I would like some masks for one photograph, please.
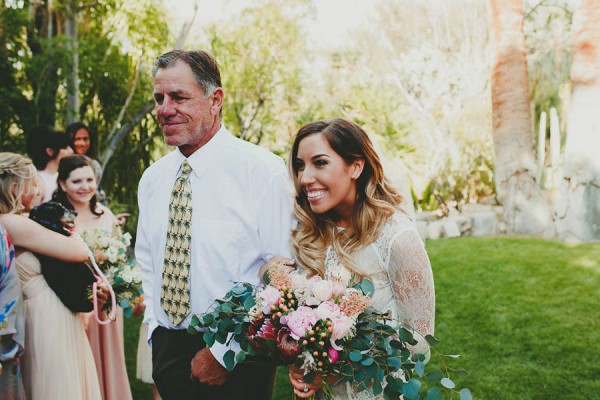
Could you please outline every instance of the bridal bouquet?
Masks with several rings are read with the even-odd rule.
[[[370,298],[374,291],[373,283],[365,279],[348,287],[345,283],[316,277],[308,278],[281,264],[268,269],[268,284],[264,287],[257,287],[248,283],[238,283],[221,299],[217,299],[208,314],[193,317],[188,330],[192,335],[201,332],[208,348],[217,343],[228,344],[234,340],[240,347],[239,353],[229,349],[222,360],[227,369],[232,370],[235,364],[253,361],[275,366],[293,364],[305,371],[305,382],[311,382],[317,372],[338,377],[339,382],[348,382],[359,390],[371,390],[375,396],[383,392],[386,398],[419,399],[423,379],[430,386],[425,399],[441,399],[441,392],[437,385],[454,392],[455,383],[448,376],[449,368],[425,373],[426,354],[411,353],[411,348],[418,343],[411,328],[385,314],[369,312]],[[469,400],[471,396],[469,389],[462,389],[459,393],[461,400]],[[431,336],[425,338],[432,348],[438,341]],[[325,384],[323,391],[327,396],[331,389]]]
[[[132,315],[133,306],[142,292],[141,268],[133,258],[128,257],[127,250],[131,243],[131,235],[128,233],[123,233],[119,228],[115,227],[109,235],[105,229],[96,229],[84,231],[82,235],[83,239],[92,251],[95,259],[99,267],[106,277],[115,292],[117,304],[124,310],[124,314],[127,318]]]

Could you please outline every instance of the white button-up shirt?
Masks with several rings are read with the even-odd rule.
[[[171,329],[186,329],[193,314],[202,314],[208,311],[215,298],[220,298],[238,282],[259,283],[258,271],[260,266],[275,255],[291,258],[290,234],[294,221],[292,210],[293,192],[283,160],[267,150],[234,137],[222,126],[216,135],[187,159],[193,170],[190,175],[193,202],[191,244],[190,289],[191,314],[178,326],[173,326],[160,303],[163,266],[168,224],[168,213],[171,191],[185,156],[177,149],[152,164],[144,173],[140,181],[138,192],[139,217],[135,250],[137,260],[141,266],[146,308],[144,322],[149,323],[148,340],[158,325]],[[211,350],[220,363],[226,348],[215,345]]]

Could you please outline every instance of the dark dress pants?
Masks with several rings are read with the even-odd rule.
[[[153,378],[161,397],[165,400],[228,400],[271,400],[275,374],[275,370],[271,368],[258,367],[252,364],[244,365],[238,365],[231,373],[229,378],[223,386],[211,386],[190,380],[191,361],[198,351],[206,346],[201,335],[190,335],[184,330],[170,330],[160,326],[153,331],[152,336]]]

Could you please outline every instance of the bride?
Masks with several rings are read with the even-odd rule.
[[[403,199],[390,184],[384,175],[380,160],[366,133],[356,124],[338,118],[309,123],[301,128],[295,137],[289,161],[295,192],[294,212],[299,224],[292,232],[293,253],[297,263],[308,275],[317,275],[329,279],[340,279],[347,282],[353,277],[368,277],[376,285],[372,300],[372,309],[379,312],[391,311],[394,318],[405,322],[423,336],[434,333],[435,296],[432,272],[423,243],[411,219],[399,206]],[[312,396],[321,388],[321,376],[309,384],[302,381],[303,371],[290,367],[290,379],[297,397],[306,399]],[[328,377],[336,399],[383,398],[367,392],[359,392],[348,383],[335,383],[335,377]],[[425,340],[421,339],[415,350],[422,353],[427,349]]]

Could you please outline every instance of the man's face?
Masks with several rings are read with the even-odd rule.
[[[205,99],[203,88],[195,80],[190,66],[182,61],[178,60],[171,66],[165,69],[158,69],[154,79],[154,95],[156,112],[166,143],[178,147],[185,156],[189,156],[211,139],[220,127],[219,113],[223,97],[222,89],[218,88]]]

